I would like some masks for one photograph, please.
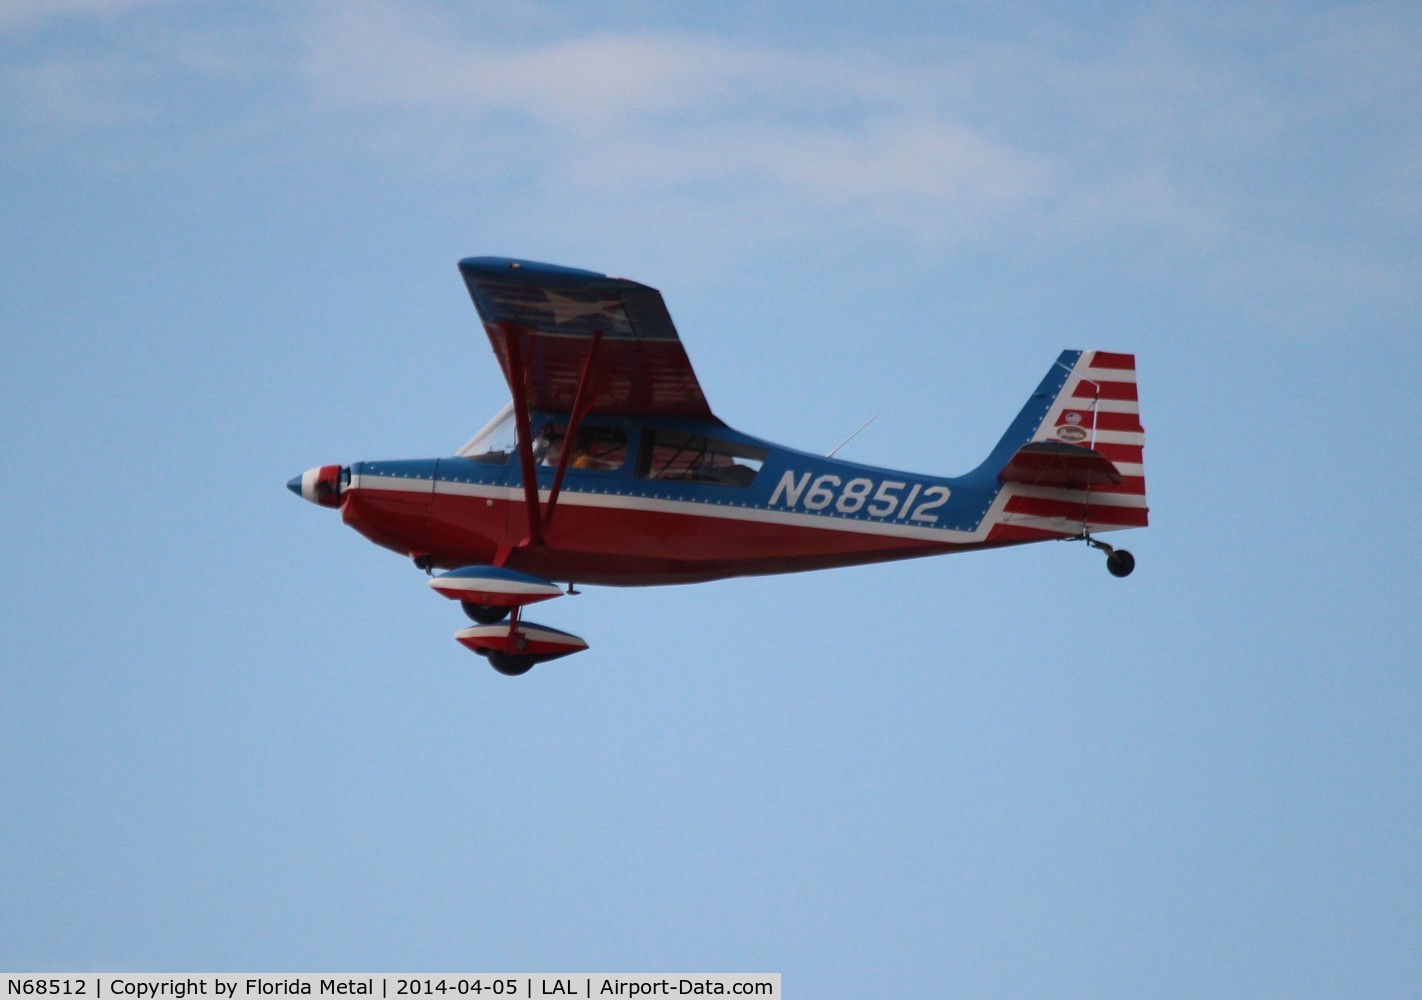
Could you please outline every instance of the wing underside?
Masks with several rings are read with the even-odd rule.
[[[530,410],[571,411],[577,401],[585,414],[714,418],[658,290],[637,283],[592,272],[504,258],[471,258],[460,261],[460,270],[515,399],[522,396]]]

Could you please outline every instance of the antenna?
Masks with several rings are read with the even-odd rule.
[[[846,445],[856,437],[879,417],[883,411],[879,411],[866,421],[846,439],[828,453],[826,457],[832,457]]]

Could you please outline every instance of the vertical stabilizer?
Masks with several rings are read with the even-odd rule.
[[[1141,423],[1134,355],[1099,351],[1065,351],[988,459],[1003,486],[989,514],[989,541],[1022,541],[1144,526],[1148,523],[1143,455],[1145,433]]]

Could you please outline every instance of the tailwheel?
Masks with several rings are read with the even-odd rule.
[[[490,648],[485,654],[491,666],[499,673],[506,676],[519,676],[528,672],[539,659],[535,656],[523,654],[512,654]]]
[[[1110,545],[1099,541],[1088,534],[1083,534],[1080,538],[1086,542],[1088,546],[1105,552],[1108,572],[1113,576],[1119,578],[1124,578],[1131,575],[1135,567],[1135,559],[1129,551],[1122,549],[1117,549]]]
[[[1107,569],[1114,577],[1124,578],[1130,575],[1135,567],[1135,561],[1133,556],[1129,551],[1122,549],[1116,549],[1107,555]]]
[[[509,615],[511,608],[481,604],[468,600],[461,600],[460,605],[467,617],[480,625],[493,625],[502,621]]]

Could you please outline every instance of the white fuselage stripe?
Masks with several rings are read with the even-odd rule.
[[[597,507],[790,525],[800,527],[959,544],[982,540],[990,525],[985,521],[974,531],[863,521],[831,514],[812,514],[725,505],[717,502],[687,501],[648,497],[630,493],[596,493],[569,489],[565,484],[558,503],[586,507]],[[434,483],[434,492],[444,495],[482,498],[522,504],[526,496],[522,488],[478,483],[462,483],[442,480]],[[427,480],[362,475],[351,487],[409,492],[429,492],[432,484]],[[540,501],[547,503],[551,491],[542,488],[539,492]]]

